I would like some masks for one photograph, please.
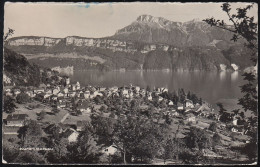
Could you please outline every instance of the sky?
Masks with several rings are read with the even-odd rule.
[[[130,24],[137,19],[138,16],[146,14],[167,19],[172,21],[185,22],[194,19],[202,20],[213,16],[218,19],[223,19],[228,21],[228,17],[226,15],[221,9],[221,3],[165,3],[151,2],[115,3],[117,2],[109,3],[53,3],[49,2],[37,3],[20,3],[6,2],[4,9],[4,32],[6,33],[10,27],[15,30],[13,37],[18,36],[42,36],[62,38],[73,35],[77,36],[99,38],[113,35],[118,30]],[[245,7],[249,3],[231,3],[232,12],[236,12],[234,8]],[[249,15],[254,16],[257,21],[258,6],[256,5],[250,10]]]

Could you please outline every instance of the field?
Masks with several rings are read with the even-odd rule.
[[[55,115],[54,114],[50,114],[52,109],[50,106],[46,105],[36,101],[31,102],[33,103],[29,103],[25,105],[23,104],[16,104],[17,108],[13,114],[27,114],[31,120],[37,120],[37,113],[41,113],[39,112],[44,111],[46,112],[46,114],[41,122],[45,122],[56,123],[60,122],[63,117],[69,112],[63,109],[60,109],[60,112]],[[30,104],[31,105],[35,105],[39,104],[39,107],[31,110],[26,107]],[[7,119],[6,118],[8,114],[4,112],[3,113],[3,119]]]

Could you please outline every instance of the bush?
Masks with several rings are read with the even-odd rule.
[[[192,124],[192,122],[190,121],[185,125],[191,126]]]
[[[216,132],[217,126],[218,125],[214,122],[212,122],[209,127],[208,129],[213,132]]]

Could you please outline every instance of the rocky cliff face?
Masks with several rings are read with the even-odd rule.
[[[122,68],[134,70],[139,69],[152,70],[156,69],[189,70],[222,70],[224,65],[226,70],[232,69],[235,64],[240,70],[251,65],[248,56],[247,51],[240,42],[234,43],[230,41],[232,34],[226,31],[216,28],[211,27],[205,23],[198,20],[193,20],[185,23],[175,22],[159,17],[155,17],[148,15],[143,15],[136,18],[138,19],[125,28],[118,30],[114,36],[105,38],[87,38],[75,36],[71,36],[64,38],[34,37],[34,36],[12,38],[8,40],[6,47],[15,51],[21,54],[29,55],[29,61],[42,65],[50,67],[63,66],[61,67],[72,66],[81,69],[118,69]]]
[[[182,23],[183,22],[175,22],[159,17],[155,17],[148,15],[143,15],[138,17],[136,21],[129,25],[117,31],[113,38],[118,39],[122,39],[136,41],[141,41],[151,43],[162,43],[177,46],[204,46],[208,44],[214,40],[228,41],[229,42],[232,36],[232,34],[226,31],[210,26],[204,22],[197,19]]]

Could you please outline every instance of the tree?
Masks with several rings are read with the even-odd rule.
[[[40,125],[34,120],[26,120],[25,122],[25,126],[21,127],[18,131],[18,136],[22,141],[22,145],[30,147],[31,146],[36,147],[38,146],[42,148],[43,144],[42,146],[43,143],[40,141],[42,136],[42,130]]]
[[[237,8],[237,12],[236,14],[232,14],[230,13],[231,9],[229,3],[224,3],[221,7],[222,9],[227,15],[233,26],[229,26],[222,20],[216,20],[214,17],[203,20],[204,21],[212,26],[218,27],[234,33],[232,39],[235,43],[238,39],[243,39],[246,41],[245,46],[250,49],[251,49],[252,53],[251,54],[251,59],[253,63],[254,67],[257,63],[258,43],[257,37],[258,35],[258,30],[257,23],[254,22],[254,17],[251,17],[247,16],[247,12],[253,7],[253,4],[246,6],[248,7],[242,8]],[[257,85],[257,77],[256,72],[246,72],[241,76],[244,76],[244,80],[248,82],[247,83],[241,86],[241,91],[244,95],[243,97],[239,99],[239,104],[243,107],[245,111],[250,110],[257,114],[257,100],[258,100],[256,87]]]
[[[46,113],[43,109],[39,114],[39,118],[38,116],[39,120],[45,119],[44,118],[46,114]]]
[[[68,144],[69,144],[68,139],[64,138],[59,138],[61,139],[56,139],[53,144],[51,148],[52,148],[54,149],[49,152],[48,152],[47,156],[46,156],[49,162],[52,163],[63,163],[67,162],[67,158],[68,152],[67,148]]]
[[[81,132],[78,137],[77,142],[68,146],[68,153],[67,157],[70,163],[85,163],[89,164],[94,163],[99,163],[100,159],[101,158],[103,154],[101,151],[102,147],[98,145],[97,144],[96,139],[93,135],[89,130],[90,129],[86,128]]]
[[[15,99],[12,98],[12,97],[4,95],[4,112],[5,112],[9,114],[15,112],[15,108],[17,108],[15,104]]]
[[[23,150],[25,151],[21,151],[19,155],[13,160],[13,163],[31,163],[42,164],[46,164],[47,162],[46,158],[42,154],[35,150]]]
[[[231,14],[231,8],[229,3],[224,3],[221,7],[222,9],[227,15],[233,26],[229,26],[222,20],[216,20],[214,17],[203,20],[212,26],[218,27],[234,33],[232,39],[235,43],[239,39],[245,40],[245,46],[251,50],[251,53],[250,53],[253,66],[257,66],[258,62],[257,55],[258,57],[258,24],[254,21],[254,17],[249,17],[247,13],[253,6],[253,4],[249,5],[244,8],[237,8],[237,14]],[[251,72],[246,72],[242,75],[246,83],[240,87],[243,94],[243,97],[239,99],[239,103],[245,111],[251,110],[254,114],[257,119],[257,102],[258,104],[257,87],[258,84],[257,79],[257,71],[249,71]],[[257,135],[256,131],[253,131],[252,136],[250,143],[245,145],[245,149],[249,145],[252,149],[248,155],[251,160],[256,160],[256,154],[257,143],[256,141]],[[257,125],[257,121],[251,125],[256,129]],[[254,155],[250,154],[254,152]]]
[[[185,138],[186,144],[190,149],[196,148],[200,150],[207,148],[209,148],[211,146],[212,142],[209,136],[206,132],[205,130],[202,130],[198,128],[192,127],[191,127],[189,132]]]
[[[25,104],[31,101],[31,99],[28,94],[27,94],[23,92],[21,92],[21,93],[17,95],[16,99],[17,103],[21,104]]]
[[[217,133],[216,132],[213,136],[213,145],[214,147],[219,144],[221,144],[221,138],[219,134]]]
[[[212,122],[209,127],[208,129],[212,131],[212,132],[216,132],[217,126],[216,122]]]
[[[9,37],[13,35],[15,30],[14,30],[10,28],[8,28],[8,32],[4,35],[4,42],[6,42]]]
[[[147,84],[146,91],[148,92],[152,91],[151,90],[150,86],[148,85]]]
[[[114,127],[114,123],[113,119],[101,117],[102,116],[97,116],[95,117],[91,116],[91,126],[92,124],[94,131],[95,136],[96,134],[97,139],[97,143],[98,145],[103,144],[106,146],[110,146],[112,144],[112,140]]]
[[[137,117],[130,117],[130,116],[125,119],[119,119],[115,125],[113,141],[117,148],[122,154],[124,163],[129,162],[132,157],[136,159],[139,158],[143,161],[152,160],[155,156],[160,155],[161,146],[161,142],[164,138],[164,134],[166,134],[167,130],[166,126],[161,127],[159,124],[155,123],[150,119],[142,119],[144,118],[139,116]]]
[[[19,155],[19,145],[15,143],[4,140],[3,141],[3,159],[9,163],[13,162],[13,161],[15,158],[16,157]]]

